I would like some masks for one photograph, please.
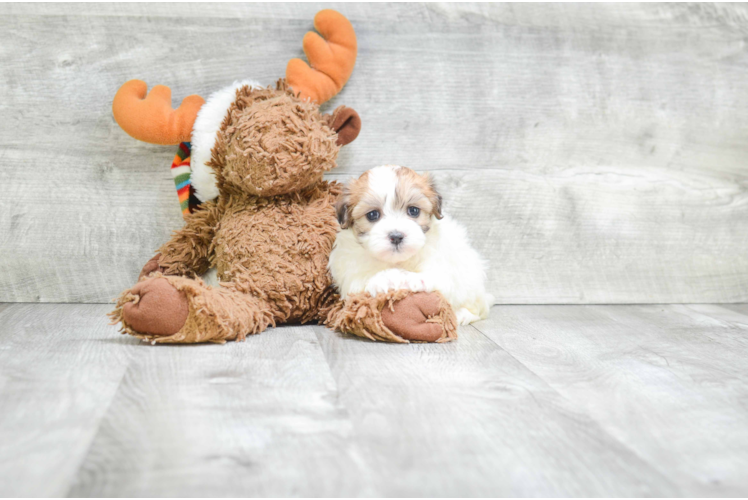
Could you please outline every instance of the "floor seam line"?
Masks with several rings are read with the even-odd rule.
[[[645,464],[649,466],[659,474],[665,482],[671,486],[676,491],[682,494],[680,486],[674,482],[661,470],[648,460],[643,457],[632,447],[615,436],[596,418],[585,410],[584,414],[610,439],[626,449]],[[517,358],[505,348],[472,323],[472,327],[531,373],[552,391],[565,401],[573,405],[574,402],[556,388],[552,386],[542,377]]]
[[[112,396],[108,402],[97,424],[95,432],[93,433],[90,441],[71,479],[64,496],[69,499],[72,490],[87,458],[89,455],[96,438],[99,434],[104,421],[122,387],[124,379],[130,370],[134,360],[132,354],[128,353],[128,362],[119,379],[116,388],[113,392]]]

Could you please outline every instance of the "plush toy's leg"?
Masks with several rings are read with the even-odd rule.
[[[368,292],[348,296],[346,300],[336,303],[328,313],[325,324],[334,329],[374,340],[404,343],[411,341],[418,342],[447,342],[457,338],[457,327],[456,318],[451,306],[439,292],[426,293],[422,292],[415,293],[407,290],[396,290],[372,297]]]
[[[209,287],[200,280],[181,277],[165,276],[157,273],[138,283],[119,297],[116,308],[110,315],[113,323],[122,322],[122,331],[154,343],[189,343],[212,342],[222,343],[228,340],[243,340],[247,335],[261,332],[273,323],[273,315],[266,303],[252,296],[224,287]]]

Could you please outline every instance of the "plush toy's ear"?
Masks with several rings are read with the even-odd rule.
[[[333,10],[326,9],[317,13],[314,20],[314,27],[322,36],[310,31],[303,38],[303,48],[311,67],[299,58],[291,59],[287,65],[286,76],[287,82],[302,99],[310,99],[320,104],[324,103],[340,92],[352,73],[357,54],[357,42],[355,32],[350,22],[341,14]]]
[[[112,106],[113,115],[120,127],[131,136],[138,140],[155,144],[172,145],[190,141],[193,125],[197,116],[198,112],[205,102],[203,98],[197,95],[192,95],[185,98],[178,109],[174,110],[171,105],[171,91],[169,87],[158,85],[152,88],[146,97],[147,87],[146,83],[140,80],[130,80],[121,86],[114,98]]]
[[[350,201],[351,197],[350,190],[347,185],[339,196],[335,206],[337,215],[337,218],[340,225],[341,229],[347,229],[351,223],[351,212]]]
[[[325,115],[330,127],[337,132],[338,136],[336,143],[341,146],[351,143],[356,139],[360,132],[361,128],[361,119],[357,112],[351,108],[340,106],[330,115]]]

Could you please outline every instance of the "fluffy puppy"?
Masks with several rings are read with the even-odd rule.
[[[442,200],[431,179],[408,168],[394,165],[385,165],[369,170],[346,186],[336,205],[338,220],[342,229],[337,235],[328,266],[335,284],[344,300],[349,294],[365,292],[375,295],[391,289],[405,289],[430,292],[436,290],[442,293],[454,309],[459,324],[465,325],[487,317],[494,298],[484,289],[486,263],[470,245],[465,229],[447,215],[442,214]]]

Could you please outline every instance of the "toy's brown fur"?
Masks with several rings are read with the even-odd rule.
[[[454,312],[444,297],[438,292],[428,293],[414,293],[407,290],[391,290],[386,293],[373,297],[367,293],[353,294],[348,297],[345,302],[337,302],[328,313],[325,324],[331,328],[374,340],[402,343],[413,341],[447,342],[457,338],[457,324]],[[406,306],[407,310],[397,311],[398,305]],[[434,327],[423,329],[428,323]]]
[[[373,339],[406,343],[407,333],[399,335],[389,329],[381,314],[382,308],[408,296],[411,292],[398,292],[372,298],[365,293],[342,304],[333,289],[327,265],[338,227],[334,203],[341,191],[339,184],[322,181],[322,173],[335,167],[339,149],[337,132],[331,127],[340,108],[331,116],[319,114],[318,105],[297,99],[281,81],[276,90],[240,88],[220,130],[209,165],[215,170],[220,196],[186,218],[186,225],[161,247],[158,262],[150,261],[138,286],[122,293],[110,317],[121,324],[124,332],[157,343],[223,342],[242,339],[279,323],[301,323],[317,320],[344,331]],[[454,313],[443,300],[433,314],[415,314],[422,321],[438,322],[443,328],[442,341],[455,337]],[[137,318],[139,324],[148,324],[149,314],[154,325],[159,316],[189,310],[183,325],[172,334],[170,330],[152,331],[146,326],[136,330],[131,323]],[[221,287],[206,286],[197,276],[216,266]],[[420,296],[401,315],[408,316],[408,310],[416,311]],[[398,317],[389,318],[390,325],[397,329]],[[169,286],[181,293],[169,293]]]
[[[240,88],[221,127],[216,143],[212,151],[212,160],[209,165],[215,169],[219,190],[223,193],[242,196],[253,195],[267,197],[299,191],[320,182],[324,172],[335,167],[339,148],[336,143],[337,135],[330,127],[334,117],[321,115],[317,104],[297,99],[281,80],[277,90]]]

